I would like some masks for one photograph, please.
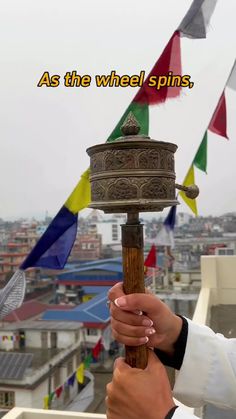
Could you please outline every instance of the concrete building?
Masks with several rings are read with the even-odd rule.
[[[93,298],[67,311],[54,309],[55,310],[48,310],[43,314],[42,319],[50,322],[55,321],[66,322],[71,321],[83,323],[82,333],[83,337],[83,342],[87,355],[89,352],[99,340],[102,340],[105,351],[109,351],[111,342],[110,327],[110,313],[106,304],[108,287],[102,287],[103,291],[99,293]]]
[[[102,252],[102,238],[100,234],[93,234],[89,233],[91,234],[78,234],[75,243],[74,243],[70,257],[70,261],[91,261],[96,260],[101,258]]]
[[[77,369],[81,363],[81,346],[83,338],[82,329],[82,324],[77,322],[22,321],[24,322],[7,324],[2,325],[0,332],[0,358],[3,357],[0,367],[0,409],[9,409],[15,406],[22,407],[43,408],[45,396],[52,393],[57,394],[51,401],[51,407],[57,409],[68,408],[72,410],[84,410],[93,399],[93,375],[89,372],[85,373],[85,377],[84,385],[80,386],[75,378],[75,374]],[[83,403],[86,396],[87,403]]]
[[[4,280],[8,277],[7,276],[14,272],[19,266],[27,255],[28,251],[28,247],[26,244],[22,243],[9,242],[5,247],[4,251],[0,253],[0,280]]]
[[[176,224],[178,227],[182,227],[184,225],[189,224],[189,222],[192,217],[190,214],[181,212],[177,212],[177,217]]]

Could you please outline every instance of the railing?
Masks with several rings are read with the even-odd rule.
[[[20,408],[14,408],[4,416],[4,419],[42,419],[42,415],[44,419],[72,419],[78,418],[81,419],[106,419],[106,415],[102,414],[84,413],[76,412],[45,410],[40,409]]]

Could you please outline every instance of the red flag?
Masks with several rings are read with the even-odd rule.
[[[102,345],[101,340],[100,338],[99,340],[96,344],[94,348],[92,349],[92,353],[94,358],[97,359],[102,349]]]
[[[60,398],[60,396],[63,390],[63,386],[59,386],[61,387],[58,387],[55,391],[57,398]]]
[[[181,57],[180,44],[180,35],[179,31],[175,31],[161,55],[160,57],[149,74],[143,85],[135,96],[134,101],[142,104],[146,104],[153,105],[165,102],[168,97],[175,97],[179,96],[181,88],[176,86],[173,87],[163,86],[158,91],[156,86],[149,86],[149,80],[151,76],[157,77],[162,76],[168,76],[170,71],[175,75],[182,75]]]
[[[152,246],[145,260],[144,265],[144,266],[149,267],[156,267],[157,260],[156,259],[156,249],[155,245],[152,245]]]
[[[228,139],[227,132],[227,124],[226,103],[225,96],[224,92],[223,92],[218,103],[208,128],[211,132],[215,133],[227,139]]]

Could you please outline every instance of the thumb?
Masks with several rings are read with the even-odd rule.
[[[155,354],[153,350],[149,349],[148,352],[148,363],[146,369],[147,371],[151,371],[153,372],[157,367],[159,368],[162,364],[158,357]]]
[[[142,311],[146,313],[149,315],[153,314],[156,315],[159,309],[161,309],[164,303],[161,302],[155,295],[139,293],[134,293],[136,294],[131,294],[122,296],[115,299],[114,301],[115,305],[123,310],[131,311],[138,310]]]
[[[115,379],[119,378],[122,374],[123,373],[128,370],[132,368],[126,363],[124,358],[123,358],[120,357],[115,360],[113,368],[113,376]]]
[[[124,296],[123,284],[124,283],[120,282],[116,284],[109,290],[108,295],[108,299],[111,301],[113,301],[120,297]]]

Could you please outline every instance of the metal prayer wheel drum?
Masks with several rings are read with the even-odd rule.
[[[113,142],[92,146],[86,150],[90,157],[91,183],[91,203],[89,207],[102,210],[106,213],[112,213],[157,211],[161,211],[166,207],[172,206],[177,204],[175,186],[175,175],[174,154],[177,149],[176,145],[171,143],[156,141],[146,136],[137,135],[137,130],[136,121],[128,121],[122,130],[126,135]]]

